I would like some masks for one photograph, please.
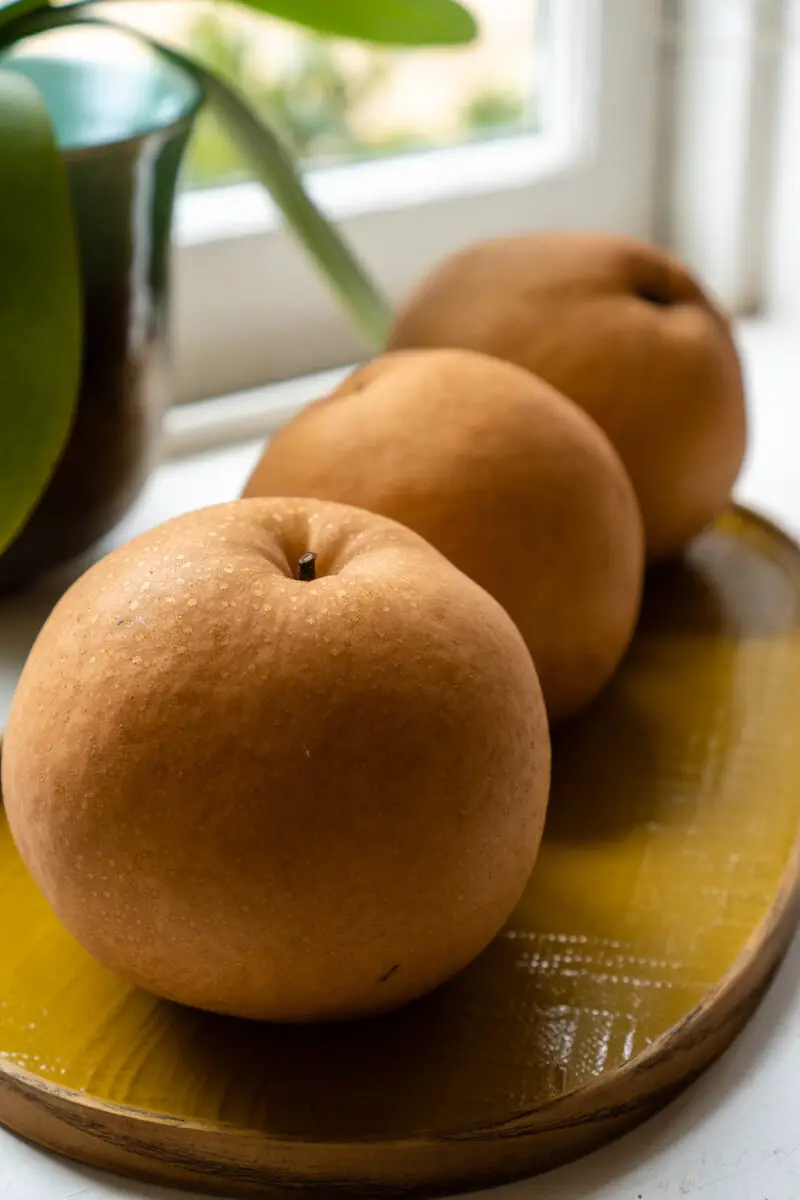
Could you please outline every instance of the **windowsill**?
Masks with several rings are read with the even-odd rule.
[[[751,400],[749,455],[736,491],[738,500],[756,507],[800,536],[800,471],[796,468],[800,444],[800,410],[796,401],[797,380],[800,375],[800,343],[795,326],[773,320],[751,319],[738,322],[737,331],[743,355]],[[255,447],[246,444],[265,439],[307,403],[329,392],[348,372],[344,367],[211,400],[177,406],[167,414],[165,426],[165,455],[170,461],[217,450],[224,459],[232,463],[255,454]]]
[[[794,537],[800,538],[800,470],[797,465],[800,452],[800,407],[797,402],[797,382],[800,375],[800,342],[796,322],[752,318],[736,324],[744,363],[749,400],[749,430],[747,458],[736,489],[736,499],[754,508],[780,525]]]
[[[230,395],[174,406],[166,415],[164,429],[164,456],[169,460],[257,438],[265,438],[294,416],[304,405],[330,392],[348,372],[348,368],[338,368],[299,378],[270,384]]]

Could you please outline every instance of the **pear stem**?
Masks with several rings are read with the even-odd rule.
[[[316,564],[317,554],[313,552],[307,552],[298,559],[298,570],[297,577],[299,581],[306,582],[314,581],[316,578]]]

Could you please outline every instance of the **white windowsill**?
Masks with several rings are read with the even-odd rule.
[[[285,423],[307,403],[330,392],[348,374],[348,368],[338,368],[300,378],[276,383],[222,397],[174,406],[165,416],[163,457],[171,459],[204,452],[222,446],[268,436]]]
[[[371,213],[394,211],[468,195],[474,196],[516,187],[522,187],[575,168],[577,157],[574,138],[569,137],[566,130],[555,130],[400,155],[372,161],[311,170],[303,177],[310,194],[330,219],[338,222]],[[186,191],[178,199],[175,236],[178,247],[238,236],[250,236],[278,228],[283,223],[279,211],[259,183],[247,182]]]
[[[800,1074],[800,939],[796,939],[761,1008],[725,1057],[670,1108],[618,1142],[573,1165],[495,1194],[501,1200],[618,1200],[622,1195],[652,1200],[676,1200],[695,1192],[706,1200],[796,1200],[800,1161],[796,1119]],[[139,503],[106,543],[106,548],[177,513],[237,496],[268,432],[336,380],[337,372],[220,400],[214,413],[209,405],[187,406],[169,413],[167,446],[172,454],[154,474]],[[800,412],[796,400],[800,345],[794,328],[771,322],[747,322],[739,329],[750,388],[752,418],[750,454],[736,494],[800,536]],[[63,1200],[82,1194],[89,1200],[131,1200],[143,1194],[141,1185],[116,1180],[56,1158],[0,1130],[0,1194],[6,1200]],[[0,602],[0,726],[19,671],[40,623],[78,568],[73,567],[23,595]],[[172,1197],[171,1191],[149,1188],[147,1195]]]

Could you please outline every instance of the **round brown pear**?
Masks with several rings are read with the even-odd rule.
[[[643,574],[643,540],[640,515],[629,479],[607,438],[585,414],[548,385],[519,368],[472,352],[439,350],[383,356],[355,372],[334,393],[301,412],[270,442],[246,486],[245,495],[309,495],[357,505],[402,522],[422,535],[498,600],[519,627],[536,665],[551,721],[568,717],[593,699],[613,674],[631,638],[638,614]]]
[[[461,347],[490,354],[528,369],[558,388],[589,413],[615,445],[634,484],[644,518],[648,557],[652,560],[674,556],[728,505],[745,451],[746,421],[740,364],[728,321],[681,262],[652,246],[626,238],[590,233],[557,232],[484,241],[446,259],[415,289],[400,310],[389,340],[389,349]]]
[[[334,504],[290,499],[241,501],[182,516],[135,539],[91,568],[59,602],[34,645],[15,695],[4,741],[2,775],[6,812],[23,858],[59,918],[96,958],[132,982],[163,997],[218,1012],[285,1022],[347,1018],[394,1008],[436,986],[470,962],[498,932],[522,893],[538,852],[549,786],[549,739],[539,684],[524,643],[500,606],[413,532],[378,516]]]

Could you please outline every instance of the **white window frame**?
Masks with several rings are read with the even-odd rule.
[[[794,345],[800,344],[796,331],[800,318],[800,157],[798,153],[798,130],[800,126],[800,0],[784,0],[785,6],[782,23],[778,32],[772,31],[772,44],[777,40],[782,48],[777,76],[777,117],[772,172],[772,192],[768,199],[765,292],[766,306],[774,316],[792,328]]]
[[[654,196],[657,156],[661,0],[549,0],[554,53],[542,134],[309,173],[308,184],[321,206],[339,225],[390,297],[395,301],[441,256],[479,238],[545,227],[590,227],[654,237]],[[245,184],[182,195],[178,210],[174,272],[174,333],[177,399],[191,400],[228,393],[358,360],[366,351],[314,269],[286,231],[258,185]]]
[[[797,155],[792,144],[800,117],[796,109],[791,128],[783,115],[786,104],[783,83],[787,54],[797,59],[796,39],[791,36],[790,6],[800,13],[797,0],[664,0],[662,19],[662,135],[655,236],[692,265],[709,287],[735,315],[759,313],[770,303],[771,252],[774,243],[777,172],[792,172]],[[783,231],[797,248],[795,263],[800,259],[800,242],[789,228]],[[799,198],[795,187],[794,212]]]

